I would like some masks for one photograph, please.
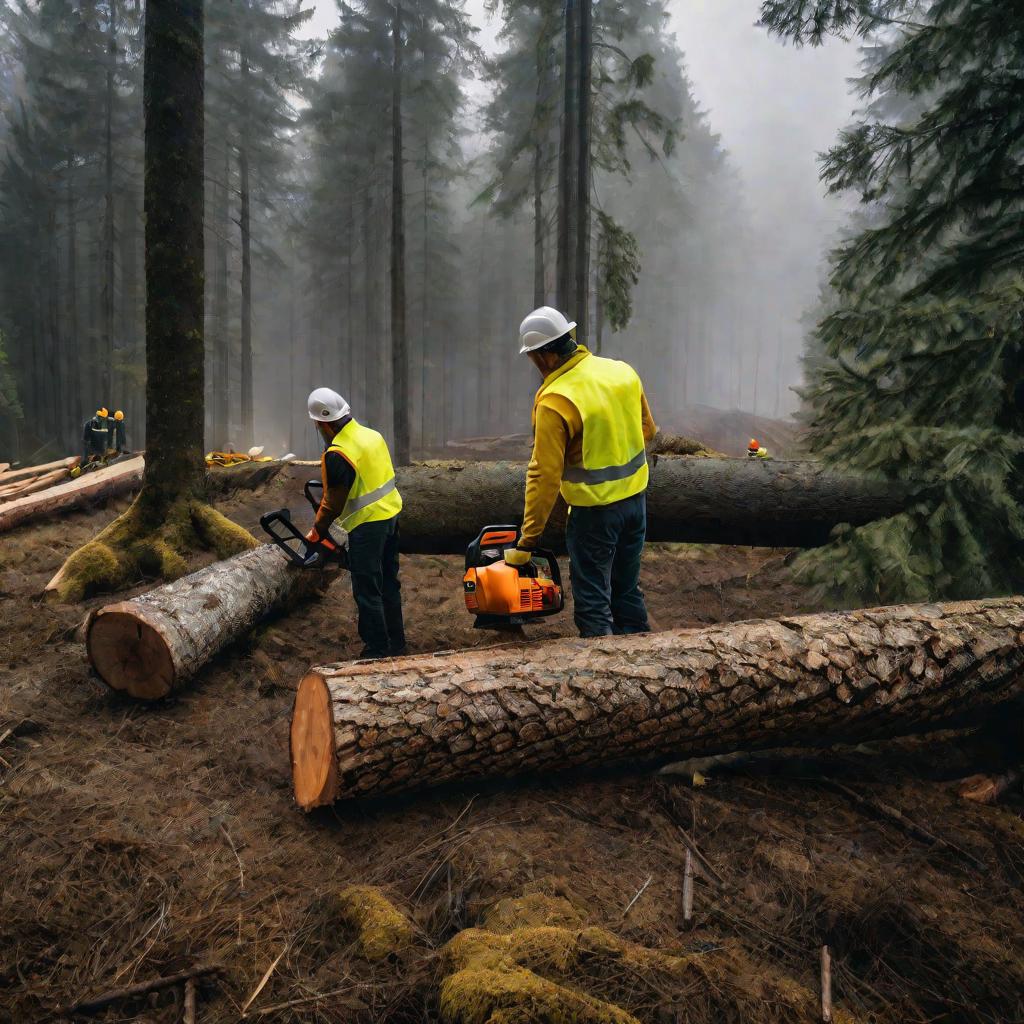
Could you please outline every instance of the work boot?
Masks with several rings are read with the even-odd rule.
[[[376,660],[391,657],[391,652],[374,650],[368,647],[364,647],[358,656],[358,660]]]

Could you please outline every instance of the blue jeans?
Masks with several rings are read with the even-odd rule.
[[[574,606],[574,619],[582,637],[648,632],[650,628],[643,594],[639,585],[641,559],[646,533],[646,497],[643,493],[606,506],[574,507],[570,511],[566,532]]]

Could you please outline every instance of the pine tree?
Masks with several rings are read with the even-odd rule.
[[[802,570],[841,600],[965,597],[1018,589],[1024,577],[1024,518],[1021,513],[1024,485],[1024,344],[1019,326],[1023,285],[1017,263],[1024,236],[1019,170],[1024,154],[1020,125],[1024,110],[1018,86],[1020,53],[1024,52],[1024,22],[996,0],[938,0],[928,6],[907,2],[773,0],[763,5],[763,21],[772,31],[798,42],[820,43],[827,33],[881,34],[886,46],[863,83],[870,98],[899,97],[900,101],[870,108],[863,120],[846,131],[824,160],[823,176],[832,191],[857,190],[867,210],[867,220],[835,253],[832,265],[833,309],[816,328],[818,350],[804,389],[811,451],[834,465],[872,472],[906,482],[916,500],[907,513],[839,536],[831,547],[803,559]]]

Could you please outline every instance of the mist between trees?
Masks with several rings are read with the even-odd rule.
[[[459,0],[357,0],[340,8],[340,24],[328,40],[307,39],[310,10],[299,0],[211,0],[206,7],[206,432],[208,448],[265,446],[309,456],[319,447],[304,411],[311,387],[331,385],[349,398],[356,416],[393,437],[393,301],[396,272],[403,287],[412,453],[438,453],[450,439],[528,431],[536,371],[517,352],[517,324],[534,305],[558,302],[559,161],[564,128],[565,4],[548,0],[495,2],[503,26],[496,55],[484,55]],[[25,459],[42,450],[75,451],[83,422],[100,404],[126,411],[132,446],[144,444],[141,1],[43,0],[1,5],[0,331],[0,448]],[[725,148],[693,98],[680,45],[667,29],[666,2],[602,0],[591,7],[588,251],[583,265],[589,301],[564,311],[587,327],[580,339],[599,352],[628,359],[643,375],[656,417],[666,426],[690,403],[784,417],[795,410],[801,327],[788,267],[770,256],[776,247],[755,226]],[[401,227],[405,249],[392,248]]]

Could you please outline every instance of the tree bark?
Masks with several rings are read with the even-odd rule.
[[[575,296],[576,306],[574,319],[578,320],[578,337],[584,340],[589,339],[591,207],[591,140],[592,24],[592,0],[580,0],[578,20],[579,48],[578,56],[579,70],[579,83],[577,101],[577,141],[576,229]]]
[[[576,235],[578,194],[578,122],[579,88],[578,65],[578,25],[580,0],[565,0],[565,44],[562,69],[563,89],[562,131],[559,161],[556,301],[561,311],[571,318],[578,310],[574,292],[576,280],[575,263],[577,250]]]
[[[216,326],[212,364],[212,449],[223,451],[230,441],[230,358],[231,352],[229,314],[229,259],[228,240],[230,228],[230,147],[226,139],[223,148],[222,178],[214,183],[214,262],[214,322]]]
[[[160,699],[178,687],[225,646],[259,622],[315,589],[322,575],[292,566],[276,546],[263,545],[127,601],[105,606],[90,620],[87,630],[87,654],[94,669],[108,685],[137,699]]]
[[[156,516],[173,501],[198,487],[203,480],[204,376],[204,253],[203,214],[204,120],[203,7],[200,0],[149,0],[145,20],[145,64],[144,68],[146,261],[147,449],[144,496]]]
[[[402,117],[402,5],[396,1],[392,30],[393,52],[392,83],[392,169],[391,296],[392,370],[392,405],[394,440],[393,450],[396,465],[407,465],[411,460],[409,392],[409,372],[406,327],[404,184]]]
[[[291,727],[291,759],[296,800],[305,811],[344,798],[379,796],[421,787],[620,763],[648,763],[728,751],[787,746],[818,746],[894,736],[979,719],[1001,704],[1024,696],[1024,598],[897,607],[747,622],[656,634],[503,646],[482,651],[313,668],[298,685]]]
[[[115,407],[113,393],[114,330],[115,314],[115,207],[114,178],[113,126],[115,95],[115,78],[117,55],[117,0],[108,0],[108,25],[105,114],[104,195],[102,324],[103,340],[100,374],[102,402],[107,403],[112,411]]]
[[[254,410],[252,333],[251,194],[249,166],[249,154],[248,111],[243,115],[243,129],[238,152],[240,188],[241,280],[241,361],[240,406],[242,447],[253,444],[255,439]],[[250,72],[247,58],[242,56],[242,82],[243,98],[248,96]]]
[[[728,459],[660,457],[652,462],[650,487],[647,493],[648,541],[733,544],[766,547],[814,547],[827,543],[831,529],[841,523],[859,525],[902,512],[907,500],[896,485],[837,474],[816,463]],[[411,553],[461,553],[484,524],[519,523],[522,519],[526,466],[518,462],[436,462],[399,468],[396,479],[405,504],[401,519],[402,550]],[[564,551],[564,507],[559,502],[544,538],[544,545]]]

